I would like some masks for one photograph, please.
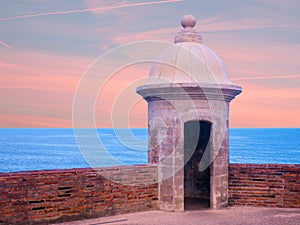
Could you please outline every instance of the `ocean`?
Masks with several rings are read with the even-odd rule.
[[[74,134],[73,129],[57,128],[0,128],[0,172],[7,172],[78,168],[83,168],[90,167],[90,163],[86,163],[85,157],[88,162],[91,160],[86,153],[86,149],[91,149],[95,146],[94,142],[81,144],[79,149]],[[230,163],[249,163],[262,164],[266,163],[289,164],[300,164],[300,128],[231,128],[229,138],[230,147],[229,156]],[[140,129],[131,129],[132,135],[121,139],[117,138],[122,133],[123,129],[97,129],[97,134],[102,144],[102,149],[104,153],[102,166],[127,165],[146,164],[148,155],[147,150],[147,129],[142,128]]]

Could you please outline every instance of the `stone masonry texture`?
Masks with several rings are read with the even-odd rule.
[[[99,169],[79,169],[25,172],[5,173],[0,173],[0,224],[47,224],[48,222],[63,221],[112,215],[139,211],[152,210],[157,208],[158,189],[157,184],[157,168],[153,166],[141,165],[143,166],[133,166],[115,167]]]
[[[0,173],[0,224],[47,224],[51,222],[67,221],[125,213],[158,209],[158,202],[157,167],[149,165],[129,166],[95,169],[78,169],[43,171],[34,171],[10,173]],[[300,208],[300,165],[258,164],[229,164],[228,172],[229,198],[229,205],[278,207],[291,208]]]
[[[230,164],[229,169],[229,205],[254,206],[278,207],[291,208],[300,208],[300,164],[248,164]]]

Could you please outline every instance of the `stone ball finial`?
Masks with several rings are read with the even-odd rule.
[[[202,44],[202,37],[194,28],[194,27],[196,24],[196,20],[194,16],[190,15],[184,15],[181,20],[181,24],[183,28],[180,32],[177,33],[174,39],[175,44],[176,43],[185,42],[194,42]]]
[[[196,20],[194,16],[190,15],[186,15],[182,17],[181,22],[182,27],[184,28],[188,27],[193,28],[196,24]]]

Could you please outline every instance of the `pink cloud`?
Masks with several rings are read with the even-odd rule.
[[[7,48],[11,48],[12,46],[3,41],[0,40],[0,45],[1,45]]]
[[[72,102],[76,87],[82,74],[90,61],[54,55],[46,55],[35,53],[29,53],[31,60],[28,60],[27,53],[17,53],[15,56],[8,54],[5,59],[16,62],[1,61],[0,63],[4,76],[0,77],[1,80],[0,85],[2,91],[0,99],[1,101],[0,126],[58,126],[62,127],[71,126],[71,122]],[[300,94],[298,89],[287,87],[279,88],[277,83],[270,79],[266,81],[253,79],[251,80],[237,80],[235,82],[243,87],[243,94],[232,102],[231,119],[231,125],[239,127],[256,126],[260,127],[269,126],[300,126],[297,120],[299,112],[298,103]],[[120,97],[120,91],[131,82],[142,77],[147,77],[149,69],[144,67],[132,66],[123,69],[113,76],[106,84],[100,95],[96,109],[96,118],[98,126],[111,126],[111,111],[114,105],[114,100]],[[251,75],[264,76],[260,70],[256,67],[251,65],[254,61],[256,54],[254,50],[240,51],[246,55],[239,53],[236,48],[232,53],[228,48],[228,54],[223,53],[231,59],[232,64],[243,72]],[[133,127],[145,126],[146,110],[145,102],[131,108],[130,112],[124,112],[130,114],[129,122]],[[270,53],[264,56],[273,62],[283,60],[283,56],[289,63],[293,63],[293,52],[289,61],[289,54],[281,56],[271,54],[271,45],[270,47]],[[248,67],[240,66],[234,63],[239,63],[244,61],[250,63]],[[295,84],[300,80],[294,77],[289,77],[297,80],[290,81]],[[121,104],[132,104],[125,99]],[[136,95],[134,87],[131,93],[132,97]],[[288,81],[284,80],[278,84],[283,84]],[[289,118],[283,121],[282,116]],[[136,117],[141,119],[137,120],[132,120]],[[269,71],[273,71],[270,65]],[[27,120],[33,119],[31,123]],[[292,51],[292,47],[287,49]],[[260,112],[256,115],[255,111]],[[295,48],[294,55],[297,52]]]
[[[134,127],[143,127],[147,121],[135,120],[130,122],[130,118],[127,117],[128,113],[132,119],[132,117],[141,118],[145,118],[147,114],[146,107],[146,103],[136,92],[136,87],[145,83],[148,76],[150,64],[146,63],[141,65],[134,65],[126,67],[122,69],[115,74],[105,83],[104,87],[99,94],[96,106],[96,124],[101,127],[101,126],[110,127],[112,126],[112,120],[115,120],[114,126],[124,127],[124,124],[130,123]],[[137,105],[139,106],[135,106],[135,101],[139,99],[143,102]],[[121,120],[117,118],[123,118]],[[116,109],[120,109],[116,111]]]
[[[249,40],[241,36],[225,35],[217,31],[232,30],[238,30],[279,27],[300,27],[296,24],[287,24],[264,20],[255,20],[223,21],[218,17],[214,17],[199,21],[197,30],[204,34],[204,43],[219,54],[226,64],[231,78],[245,78],[234,82],[243,86],[243,93],[232,102],[231,113],[231,126],[240,127],[286,127],[299,127],[299,88],[294,88],[299,83],[299,79],[289,75],[298,76],[300,67],[298,62],[300,49],[300,45],[283,43],[262,39]],[[72,126],[71,116],[73,96],[80,78],[92,60],[87,58],[72,57],[17,50],[13,48],[3,48],[0,64],[1,69],[0,84],[0,126],[41,126],[46,126],[68,127]],[[114,99],[122,97],[119,92],[131,82],[148,74],[148,69],[136,67],[129,67],[119,72],[106,85],[102,91],[96,107],[96,118],[98,126],[111,126],[111,111],[115,103]],[[144,32],[121,33],[113,30],[113,27],[105,28],[100,28],[91,35],[98,34],[104,31],[111,35],[116,43],[124,43],[150,39],[172,41],[175,34],[180,30],[179,26],[175,28],[161,29],[155,29]],[[129,112],[129,123],[133,126],[145,127],[147,115],[146,104],[142,99],[140,103],[134,104]],[[131,103],[126,98],[119,103],[121,107]],[[78,34],[76,29],[71,29],[72,35]],[[275,76],[282,76],[281,80],[271,78]],[[137,95],[132,88],[131,96]],[[259,77],[271,77],[267,79],[259,79]],[[282,80],[286,75],[288,79]],[[124,116],[121,111],[120,117]]]
[[[59,55],[48,53],[41,53],[34,51],[30,51],[22,49],[15,49],[7,50],[1,52],[1,62],[7,69],[11,69],[19,67],[19,74],[24,73],[20,70],[22,69],[26,72],[36,75],[38,74],[42,75],[46,75],[50,72],[53,74],[57,73],[58,74],[72,76],[80,76],[92,60],[88,58],[81,58],[74,56],[69,56]]]
[[[5,61],[0,61],[1,72],[0,81],[0,100],[1,104],[0,111],[0,127],[51,127],[55,126],[60,127],[72,127],[72,105],[77,86],[81,78],[91,61],[84,59],[53,55],[46,55],[32,52],[28,53],[15,50],[14,54],[9,54],[5,55]],[[146,68],[138,65],[130,67],[126,67],[115,74],[105,85],[101,93],[96,110],[96,115],[99,126],[111,126],[111,121],[110,117],[115,98],[118,98],[119,91],[126,87],[129,83],[142,77],[147,77],[149,69],[149,63]],[[131,95],[138,97],[135,92],[135,88],[131,88]],[[101,76],[101,70],[98,75]],[[129,103],[124,102],[125,105]]]
[[[299,118],[300,106],[296,103],[300,101],[300,92],[299,88],[287,88],[279,84],[275,87],[270,87],[269,85],[261,84],[254,84],[246,81],[239,81],[239,85],[243,86],[243,91],[231,104],[231,113],[230,117],[231,123],[231,127],[300,127],[300,122]],[[300,78],[295,78],[294,82],[300,82]]]
[[[300,45],[296,44],[289,44],[277,42],[273,42],[268,40],[262,40],[251,43],[246,43],[246,40],[237,41],[233,40],[226,43],[221,44],[214,41],[209,43],[208,46],[214,50],[222,58],[226,65],[229,73],[232,78],[252,77],[253,76],[276,76],[297,75],[300,69],[298,61],[300,49]]]
[[[55,55],[48,55],[32,52],[23,52],[15,50],[6,52],[8,53],[2,56],[0,62],[1,71],[0,82],[0,127],[17,127],[54,126],[55,123],[58,127],[71,126],[72,104],[74,93],[81,77],[90,62],[89,60]],[[29,121],[28,118],[36,118]]]

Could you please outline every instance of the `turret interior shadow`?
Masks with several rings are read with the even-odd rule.
[[[209,143],[211,130],[211,123],[204,121],[189,121],[184,124],[184,156],[185,160],[184,173],[184,209],[189,210],[203,208],[210,208],[210,167],[209,162],[204,161],[210,159],[203,159],[202,163],[206,164],[207,166],[204,170],[200,169],[200,162],[202,158],[205,151],[210,151]]]

